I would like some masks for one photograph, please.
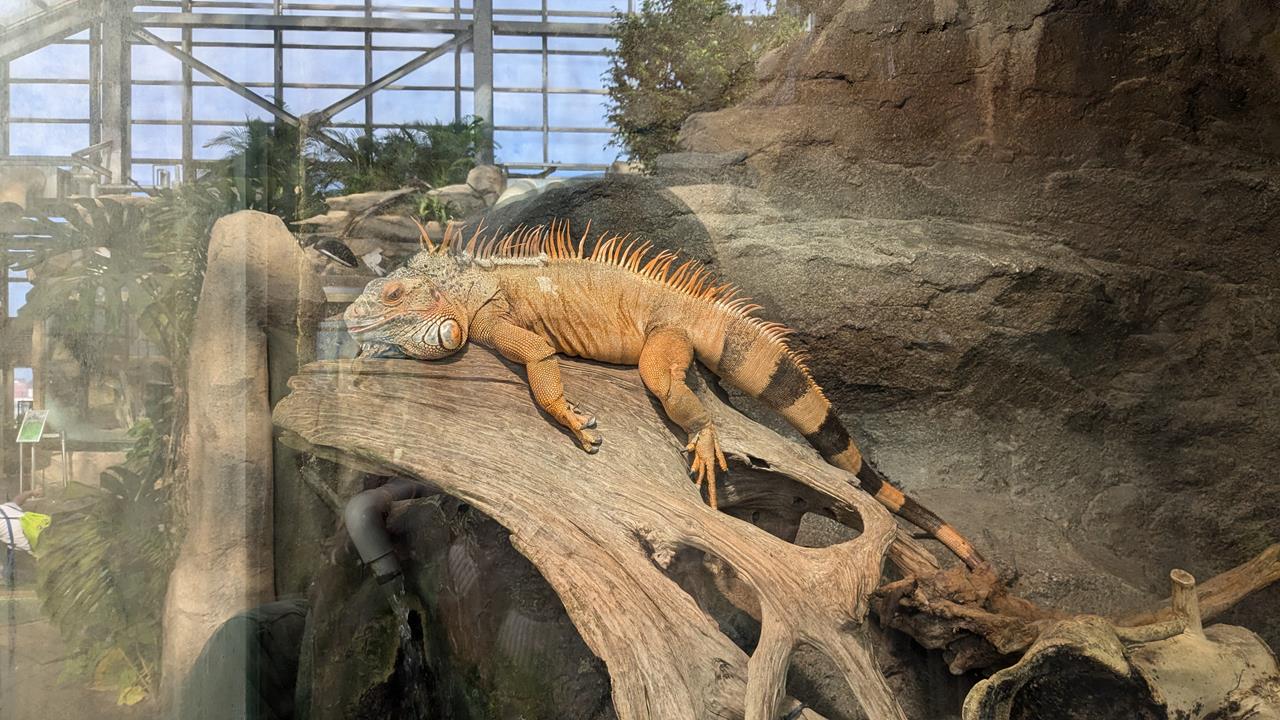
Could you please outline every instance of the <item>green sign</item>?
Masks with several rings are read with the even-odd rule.
[[[42,439],[48,414],[47,410],[33,410],[27,410],[20,427],[17,438],[17,443],[36,443]]]

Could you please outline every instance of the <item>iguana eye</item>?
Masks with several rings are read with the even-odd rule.
[[[404,292],[403,286],[397,283],[389,286],[383,291],[383,301],[389,303],[397,303],[403,298]]]

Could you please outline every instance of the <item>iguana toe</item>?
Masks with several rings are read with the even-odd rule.
[[[568,407],[578,425],[584,428],[595,428],[597,423],[594,415],[586,414],[582,413],[576,403],[568,403]]]
[[[591,455],[598,452],[603,440],[603,438],[599,431],[584,427],[574,432],[582,448]],[[593,420],[592,425],[595,425]]]

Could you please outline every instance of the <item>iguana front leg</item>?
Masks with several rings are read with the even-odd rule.
[[[693,359],[693,348],[688,335],[679,328],[663,327],[648,332],[639,359],[639,370],[646,387],[661,401],[668,417],[688,433],[687,451],[691,452],[691,468],[700,489],[706,481],[711,508],[717,508],[717,491],[715,481],[716,466],[727,471],[727,462],[719,446],[715,428],[705,408],[686,383],[685,377]]]
[[[536,403],[558,422],[570,430],[584,450],[590,453],[597,453],[602,441],[600,433],[594,429],[596,422],[594,417],[581,414],[565,399],[558,362],[555,356],[555,350],[545,338],[513,323],[499,310],[480,312],[472,322],[471,337],[474,342],[496,350],[507,359],[525,365],[528,383]]]

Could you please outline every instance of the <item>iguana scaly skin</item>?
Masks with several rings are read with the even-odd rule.
[[[553,225],[482,239],[479,231],[464,244],[452,236],[440,246],[430,245],[401,269],[371,282],[344,314],[348,330],[366,348],[395,349],[412,358],[439,359],[456,352],[470,339],[526,367],[529,385],[537,405],[572,432],[585,450],[596,453],[602,441],[594,419],[581,413],[564,396],[556,353],[637,367],[645,386],[660,400],[669,418],[687,432],[692,471],[700,488],[705,482],[711,506],[716,507],[715,469],[728,470],[710,416],[686,382],[686,374],[695,358],[725,381],[777,410],[828,462],[857,476],[863,489],[892,511],[935,536],[971,568],[984,563],[977,551],[947,523],[888,483],[862,456],[802,360],[786,343],[787,328],[752,315],[759,308],[736,296],[736,288],[715,283],[705,267],[667,251],[651,253],[649,245],[617,236],[601,236],[589,254],[583,252],[586,234],[575,244],[566,227]]]

